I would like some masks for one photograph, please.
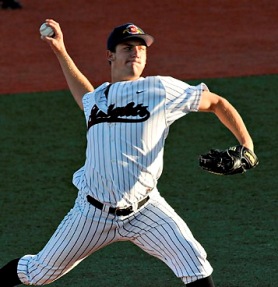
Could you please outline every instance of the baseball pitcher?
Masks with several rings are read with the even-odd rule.
[[[107,40],[107,57],[111,70],[111,80],[104,83],[95,89],[89,81],[78,69],[66,50],[60,25],[52,19],[47,19],[46,24],[50,26],[55,33],[53,37],[43,37],[44,41],[50,45],[56,55],[75,101],[84,112],[87,128],[87,139],[86,158],[83,166],[73,174],[73,183],[78,191],[76,201],[43,249],[36,254],[28,254],[11,261],[0,270],[0,281],[6,283],[6,287],[22,284],[29,285],[46,285],[60,278],[97,250],[117,241],[130,241],[149,254],[163,261],[186,286],[197,287],[213,287],[214,283],[211,275],[213,271],[203,247],[194,237],[184,221],[158,192],[157,183],[162,173],[164,146],[171,124],[191,112],[213,112],[231,132],[239,142],[237,146],[229,148],[225,151],[211,150],[208,154],[200,156],[200,166],[209,171],[218,174],[230,174],[241,173],[257,165],[258,161],[254,151],[252,140],[241,117],[233,106],[225,99],[209,91],[208,87],[203,83],[193,86],[172,77],[158,76],[141,77],[146,64],[147,50],[154,42],[154,38],[132,23],[125,24],[114,28]]]

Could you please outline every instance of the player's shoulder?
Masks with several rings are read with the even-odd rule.
[[[159,75],[155,77],[157,78],[157,79],[166,90],[170,90],[183,89],[183,90],[187,89],[190,85],[184,81],[181,80],[171,76],[161,76]]]
[[[145,78],[148,80],[158,81],[164,84],[170,84],[181,85],[185,85],[183,84],[188,85],[185,82],[179,79],[175,78],[171,76],[155,75],[157,76],[150,76]]]
[[[147,81],[170,81],[175,78],[172,77],[170,76],[154,75],[156,76],[148,76],[144,78],[143,79]]]
[[[94,90],[85,94],[84,95],[82,99],[83,109],[85,113],[89,111],[87,110],[90,109],[95,102],[99,95],[103,93],[103,89],[104,91],[110,83],[106,82],[105,82]]]
[[[102,84],[98,87],[92,91],[85,94],[84,93],[83,100],[84,101],[85,101],[89,99],[90,98],[95,97],[93,96],[99,93],[99,92],[103,92],[103,90],[105,90],[110,83],[108,82],[106,82]]]
[[[164,85],[162,86],[169,85],[179,85],[183,84],[183,82],[171,76],[167,76],[157,75],[155,76],[149,76],[145,78],[143,78],[144,81],[155,84],[160,85]]]

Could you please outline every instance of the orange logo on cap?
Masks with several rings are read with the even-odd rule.
[[[123,32],[123,34],[127,33],[133,35],[140,34],[144,34],[144,32],[138,27],[134,25],[129,25]]]

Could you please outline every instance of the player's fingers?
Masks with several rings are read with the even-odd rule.
[[[51,25],[55,26],[59,26],[59,23],[56,21],[52,19],[46,19],[45,22],[46,23],[51,26]]]
[[[53,40],[55,40],[51,37],[43,36],[41,36],[41,39],[46,42],[50,44],[53,44]]]
[[[45,22],[48,26],[52,28],[54,32],[54,34],[52,37],[44,36],[41,37],[42,40],[49,44],[50,48],[51,47],[55,54],[58,54],[64,51],[65,49],[64,41],[63,38],[63,34],[60,27],[59,23],[52,19],[46,19]]]
[[[55,34],[54,38],[59,38],[63,37],[63,34],[61,29],[59,23],[52,19],[46,19],[45,22],[48,26],[52,28]]]
[[[47,19],[46,18],[45,23],[51,27],[58,29],[60,29],[60,24],[52,19]]]

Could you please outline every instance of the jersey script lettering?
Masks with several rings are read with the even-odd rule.
[[[115,107],[115,104],[111,104],[108,108],[107,114],[100,110],[99,109],[96,105],[93,106],[88,122],[88,129],[94,125],[99,123],[106,122],[125,122],[134,123],[146,121],[150,116],[150,112],[147,110],[148,106],[143,106],[143,104],[137,104],[136,106],[134,102],[129,102],[126,106],[122,107]]]

